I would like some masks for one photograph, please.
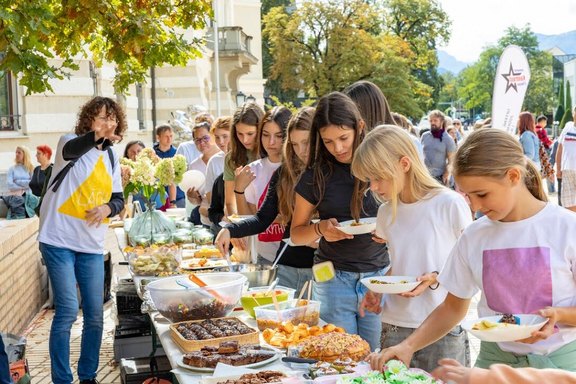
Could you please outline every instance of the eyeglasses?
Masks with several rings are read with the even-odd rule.
[[[97,116],[97,120],[98,119],[105,122],[111,122],[117,124],[119,123],[119,120],[115,117],[111,115],[109,116],[104,117],[102,116]]]
[[[461,123],[459,122],[454,122],[453,125],[461,125]]]
[[[195,144],[208,143],[210,141],[210,137],[209,135],[205,135],[205,136],[195,139],[194,140]]]

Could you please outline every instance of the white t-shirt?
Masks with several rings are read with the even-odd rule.
[[[380,237],[387,239],[391,266],[391,274],[399,276],[417,276],[434,271],[441,271],[453,247],[464,228],[472,222],[472,215],[469,207],[462,196],[451,190],[444,188],[438,192],[413,204],[405,204],[399,201],[395,221],[390,223],[392,212],[390,203],[381,205],[378,211],[376,233]],[[418,328],[426,318],[445,298],[447,292],[441,285],[435,290],[428,289],[418,297],[406,298],[399,295],[386,295],[381,316],[383,322],[401,327]]]
[[[206,175],[207,168],[207,164],[203,160],[203,156],[201,155],[193,161],[188,165],[188,170],[195,170],[199,171],[203,174]],[[204,186],[206,182],[200,187],[199,192],[202,197],[202,202],[199,206],[209,208],[210,202],[206,198],[206,194]],[[212,224],[208,217],[200,214],[201,223],[209,226]]]
[[[480,317],[506,313],[519,314],[529,314],[548,306],[576,306],[576,234],[576,214],[549,202],[541,211],[529,218],[514,222],[493,221],[484,216],[476,221],[467,228],[459,239],[438,279],[447,290],[457,297],[470,299],[481,289],[482,294],[478,307],[478,313]],[[524,355],[530,353],[544,355],[551,353],[576,339],[576,328],[557,324],[559,330],[548,338],[533,344],[515,342],[497,343],[502,350]]]
[[[224,169],[225,154],[222,150],[211,157],[208,162],[206,168],[206,177],[204,185],[201,192],[205,194],[212,191],[212,188],[215,180],[219,175],[223,173]]]
[[[179,144],[178,149],[177,147],[176,155],[181,154],[179,155],[183,155],[186,159],[187,164],[191,163],[200,156],[202,155],[200,151],[197,148],[193,140],[189,141],[187,141]]]
[[[561,170],[576,170],[576,128],[573,122],[567,122],[559,138],[559,144],[563,145],[562,157]]]
[[[214,184],[216,178],[222,174],[224,170],[225,153],[221,151],[211,157],[208,162],[206,166],[205,181],[200,191],[205,198],[207,193],[212,192],[212,188]],[[208,217],[201,215],[201,220],[202,224],[211,226],[212,224]],[[211,202],[206,198],[203,199],[201,206],[209,207]]]
[[[96,253],[104,251],[104,240],[108,227],[108,218],[98,227],[88,226],[85,219],[86,211],[110,201],[112,193],[122,192],[120,169],[118,155],[113,156],[115,164],[113,168],[107,152],[92,148],[78,159],[63,179],[56,193],[52,192],[51,188],[46,191],[41,208],[38,241],[47,244],[57,247],[70,249],[77,252]],[[62,158],[62,149],[65,143],[76,137],[75,133],[61,136],[58,144],[53,172],[54,177],[65,167],[68,162]]]
[[[251,170],[257,176],[248,186],[245,191],[245,198],[248,203],[258,206],[258,202],[268,185],[274,171],[278,169],[282,162],[272,163],[267,156],[266,158],[259,159],[249,164]],[[258,254],[267,259],[273,262],[279,245],[279,242],[267,242],[257,241],[257,248]]]

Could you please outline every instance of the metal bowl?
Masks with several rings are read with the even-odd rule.
[[[223,272],[237,272],[243,275],[248,279],[249,287],[267,286],[271,284],[276,277],[277,273],[277,265],[273,268],[270,266],[255,264],[236,264],[238,265],[233,265],[231,271],[229,267],[219,267],[214,269],[214,271]]]

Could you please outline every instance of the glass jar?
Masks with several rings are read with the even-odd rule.
[[[132,224],[128,233],[128,237],[131,245],[137,245],[166,244],[172,240],[172,233],[175,231],[176,227],[173,221],[169,219],[161,212],[154,209],[154,204],[151,204],[148,210],[139,214],[133,219]]]

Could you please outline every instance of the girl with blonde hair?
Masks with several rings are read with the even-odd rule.
[[[533,332],[529,338],[512,342],[482,342],[475,366],[486,369],[493,364],[502,363],[514,367],[559,368],[576,372],[576,247],[576,236],[565,235],[576,232],[576,217],[570,212],[547,201],[537,167],[524,156],[521,144],[509,133],[496,129],[473,131],[456,152],[453,174],[460,190],[466,194],[474,211],[481,211],[485,216],[475,221],[465,229],[454,247],[446,264],[437,279],[448,292],[444,300],[408,338],[397,345],[370,356],[372,368],[381,368],[389,359],[396,358],[409,363],[415,353],[447,334],[466,315],[472,296],[482,293],[478,308],[479,317],[507,314],[538,314],[549,319],[540,330]]]
[[[28,190],[34,168],[28,148],[24,146],[17,146],[15,152],[15,164],[8,169],[7,178],[8,195],[23,195]]]
[[[382,295],[368,291],[360,307],[373,312],[381,312],[382,328],[381,347],[386,348],[397,344],[407,338],[446,297],[447,291],[437,283],[436,278],[448,258],[451,249],[464,228],[472,222],[469,207],[462,196],[442,185],[431,176],[413,144],[409,133],[397,126],[385,125],[376,128],[368,134],[356,151],[352,165],[352,172],[359,179],[369,181],[372,194],[383,203],[378,211],[374,240],[380,242],[387,241],[392,266],[388,274],[400,276],[418,276],[420,283],[413,291],[398,295],[388,295],[381,306]],[[430,371],[436,367],[439,357],[449,357],[469,366],[469,350],[466,334],[458,324],[450,333],[414,356],[412,366]]]

